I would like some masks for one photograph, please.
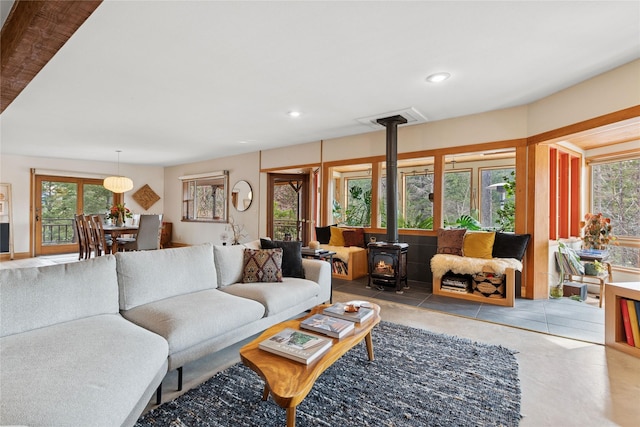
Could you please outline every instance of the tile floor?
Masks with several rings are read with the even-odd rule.
[[[576,301],[569,298],[541,300],[517,299],[514,307],[505,307],[451,298],[432,294],[430,285],[419,282],[409,282],[410,288],[400,295],[388,286],[382,291],[375,288],[366,289],[367,277],[352,281],[333,279],[333,290],[370,298],[374,298],[486,321],[559,336],[601,344],[604,344],[604,309],[599,308],[596,298],[588,298],[591,303]]]

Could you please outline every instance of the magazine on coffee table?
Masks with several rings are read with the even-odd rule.
[[[300,322],[300,328],[307,329],[317,332],[322,333],[335,338],[341,338],[353,331],[355,326],[354,322],[334,317],[321,314],[316,314]]]
[[[331,339],[291,328],[287,328],[277,334],[259,343],[258,347],[263,350],[276,354],[307,365],[313,362],[329,350],[333,343]]]
[[[331,306],[324,309],[323,314],[359,323],[361,323],[373,316],[374,312],[372,308],[366,306],[367,302],[354,302],[350,303],[336,303]]]

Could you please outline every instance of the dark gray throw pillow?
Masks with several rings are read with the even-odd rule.
[[[492,255],[495,258],[514,258],[520,260],[524,257],[524,254],[531,236],[528,234],[517,234],[500,232],[495,234],[495,238]]]
[[[304,278],[304,271],[302,265],[302,258],[301,253],[302,243],[298,241],[279,241],[263,239],[261,237],[260,241],[262,249],[271,249],[280,248],[283,250],[282,265],[282,276],[287,277]]]
[[[337,224],[335,224],[331,226],[321,227],[315,227],[317,241],[321,244],[328,244],[330,240],[331,236],[331,232],[330,230],[332,226],[337,226]]]

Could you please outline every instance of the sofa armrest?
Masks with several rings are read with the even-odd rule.
[[[332,269],[330,263],[323,260],[319,260],[303,258],[302,262],[306,280],[307,279],[318,283],[321,289],[319,296],[322,302],[330,300],[331,296],[331,291]]]

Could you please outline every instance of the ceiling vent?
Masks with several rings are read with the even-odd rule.
[[[360,118],[356,119],[357,121],[374,129],[380,129],[385,127],[376,122],[377,120],[383,118],[399,115],[403,117],[407,120],[407,124],[413,124],[424,123],[428,121],[428,119],[413,107],[403,109],[384,113],[377,114],[368,117]]]

